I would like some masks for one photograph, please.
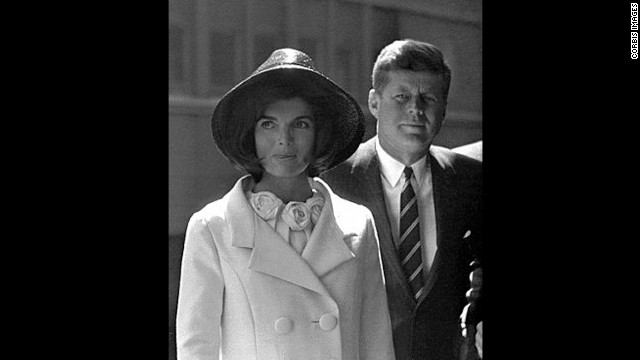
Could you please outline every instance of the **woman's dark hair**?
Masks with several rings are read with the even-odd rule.
[[[262,177],[263,169],[257,156],[255,145],[255,128],[257,121],[261,118],[268,106],[277,101],[295,98],[300,98],[307,102],[311,108],[315,130],[313,158],[307,169],[307,175],[312,177],[317,176],[329,167],[335,157],[336,144],[332,144],[333,132],[338,127],[331,123],[339,118],[337,112],[335,95],[330,92],[325,91],[316,84],[296,78],[273,77],[254,86],[244,92],[241,96],[237,96],[235,101],[231,106],[231,117],[238,121],[230,125],[229,133],[231,139],[236,139],[240,141],[228,142],[231,152],[234,156],[234,162],[237,167],[250,173],[255,181],[259,182]]]

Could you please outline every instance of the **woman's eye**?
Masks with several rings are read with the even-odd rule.
[[[260,120],[258,126],[265,129],[270,129],[274,127],[275,127],[275,122],[271,120]]]

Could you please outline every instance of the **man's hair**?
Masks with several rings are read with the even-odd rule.
[[[311,106],[315,131],[313,154],[313,158],[307,169],[308,176],[315,177],[327,169],[335,157],[335,149],[331,142],[334,137],[332,133],[336,127],[330,122],[337,118],[335,102],[328,94],[308,84],[274,80],[274,82],[260,86],[255,86],[245,94],[236,98],[240,101],[232,105],[232,117],[238,120],[233,126],[231,132],[231,138],[239,140],[231,143],[234,164],[250,173],[256,182],[260,181],[264,170],[257,155],[255,145],[255,129],[257,121],[262,117],[267,107],[278,100],[285,100],[295,98],[301,98]]]
[[[451,75],[451,71],[448,65],[445,61],[442,53],[437,47],[431,44],[411,39],[406,39],[402,40],[397,40],[384,47],[379,54],[374,64],[372,74],[372,86],[376,92],[382,92],[388,81],[388,72],[395,70],[427,71],[433,73],[443,75],[444,83],[444,92],[443,96],[446,102],[449,90]]]

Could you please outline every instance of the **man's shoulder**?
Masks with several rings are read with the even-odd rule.
[[[357,203],[361,203],[365,194],[363,191],[365,185],[368,181],[367,177],[372,175],[370,165],[375,155],[375,144],[374,139],[370,139],[369,141],[362,143],[352,156],[336,167],[321,174],[320,177],[331,186],[335,193],[347,200],[352,201]]]
[[[356,151],[345,161],[333,168],[323,173],[322,178],[331,178],[335,176],[341,176],[347,174],[357,176],[360,169],[367,165],[371,162],[372,158],[376,156],[375,147],[375,139],[373,138],[365,142],[361,143]]]
[[[444,168],[451,168],[456,172],[460,171],[481,172],[482,170],[482,162],[469,156],[441,146],[432,145],[430,148],[430,155]]]

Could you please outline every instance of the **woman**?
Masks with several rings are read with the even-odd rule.
[[[307,55],[294,49],[275,50],[253,74],[229,91],[219,102],[212,117],[213,137],[218,148],[229,160],[250,174],[239,179],[231,191],[193,215],[188,225],[183,257],[176,324],[178,359],[394,359],[393,346],[377,237],[371,213],[366,208],[337,197],[317,175],[349,158],[358,146],[364,133],[364,117],[356,101],[346,92],[316,70]]]

